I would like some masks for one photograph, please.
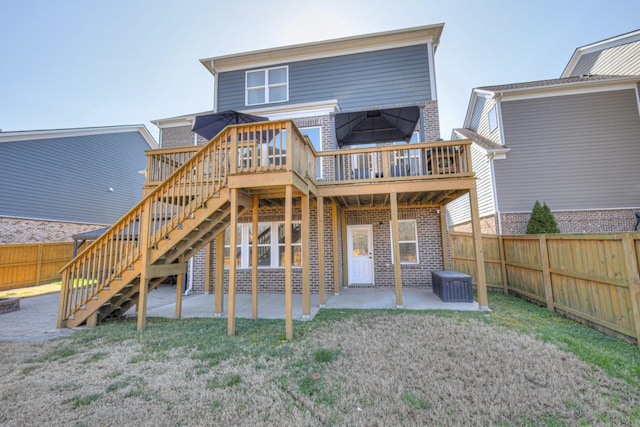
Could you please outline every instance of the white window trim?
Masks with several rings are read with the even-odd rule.
[[[289,70],[288,66],[280,66],[274,67],[245,71],[245,106],[252,106],[288,102],[289,100]],[[268,74],[270,70],[285,69],[286,78],[284,83],[281,83],[270,85],[268,81]],[[262,86],[248,87],[248,75],[251,73],[256,73],[259,72],[264,72],[264,85]],[[278,87],[286,87],[286,96],[284,100],[270,101],[269,97],[270,89]],[[262,88],[265,92],[265,102],[257,103],[249,103],[249,90],[258,90]]]
[[[487,117],[489,132],[491,132],[495,131],[498,127],[498,114],[496,106],[495,105],[487,112]],[[493,128],[491,125],[492,123],[491,117],[493,113],[494,120],[494,124]]]
[[[398,220],[399,224],[403,222],[412,222],[414,226],[416,240],[399,240],[399,244],[402,243],[415,243],[416,249],[416,262],[411,262],[401,261],[400,265],[417,265],[420,263],[419,254],[419,247],[417,225],[417,221],[414,219],[410,219],[406,220]],[[390,221],[390,232],[391,254],[391,259],[393,265],[394,263],[393,240],[391,223]]]
[[[271,262],[269,266],[258,266],[258,269],[284,269],[285,267],[279,265],[279,248],[285,245],[278,242],[278,228],[280,224],[284,224],[284,221],[266,221],[259,224],[269,224],[271,228],[271,237],[270,246]],[[240,241],[237,245],[240,249],[240,256],[241,262],[237,269],[251,269],[250,263],[249,250],[252,246],[249,242],[250,238],[249,228],[252,223],[242,223],[237,225],[240,225],[242,234]],[[292,243],[292,248],[299,246],[302,250],[302,242],[298,243]],[[292,221],[292,225],[298,224],[302,223],[299,221]],[[231,247],[225,243],[224,247],[225,251]],[[301,266],[292,265],[293,268],[301,268]],[[228,270],[229,267],[225,265],[225,270]],[[230,253],[230,259],[232,254]]]

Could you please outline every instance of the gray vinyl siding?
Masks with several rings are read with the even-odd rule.
[[[146,158],[144,151],[150,148],[140,132],[123,132],[104,134],[8,142],[0,142],[0,158],[4,159],[0,174],[0,216],[102,224],[112,224],[142,199],[142,187],[146,179],[137,172],[146,168]],[[109,192],[110,186],[115,191]]]
[[[245,106],[245,70],[220,73],[218,77],[218,111],[258,109],[275,106],[337,99],[341,109],[415,102],[422,103],[432,99],[427,44],[405,47],[274,65],[268,68],[284,65],[289,65],[289,102],[262,104],[249,107]]]
[[[501,144],[500,132],[499,131],[499,125],[492,131],[490,131],[488,115],[491,109],[497,105],[495,99],[483,96],[477,96],[471,118],[469,129],[491,140],[496,143]],[[496,117],[499,124],[500,118],[497,109],[496,110]]]
[[[472,144],[472,161],[473,169],[476,175],[476,181],[478,197],[479,211],[480,218],[494,213],[494,206],[490,166],[486,151],[475,144]],[[449,225],[454,225],[467,222],[471,220],[469,206],[469,200],[468,195],[465,195],[447,205],[447,210]]]
[[[570,76],[593,75],[640,75],[640,40],[600,51],[592,52],[581,56]]]
[[[640,206],[640,119],[634,89],[596,93],[502,102],[505,142],[511,149],[506,159],[495,161],[495,175],[501,212],[529,212],[536,200],[545,201],[552,210],[601,209]]]

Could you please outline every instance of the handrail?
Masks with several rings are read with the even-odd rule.
[[[318,180],[317,185],[366,182],[377,182],[407,179],[420,179],[468,177],[474,175],[471,166],[470,148],[471,144],[470,140],[451,141],[405,144],[323,151],[316,154],[322,164],[323,176]]]

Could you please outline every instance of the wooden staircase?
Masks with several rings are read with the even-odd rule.
[[[186,261],[207,245],[229,225],[231,216],[230,191],[227,185],[231,154],[231,140],[236,130],[229,129],[222,132],[188,160],[174,167],[175,171],[156,187],[148,192],[141,202],[132,209],[107,231],[62,269],[63,278],[57,327],[73,327],[85,324],[92,326],[110,316],[121,315],[139,301],[142,283],[146,283],[149,291],[158,286],[167,276],[186,273]],[[242,192],[238,192],[238,210],[240,214],[251,207],[253,199]]]

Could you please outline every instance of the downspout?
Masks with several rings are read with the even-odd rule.
[[[189,259],[188,264],[188,286],[184,293],[185,296],[192,294],[193,290],[193,270],[194,268],[193,257]],[[194,131],[194,146],[198,146],[198,136]]]
[[[495,153],[489,153],[489,163],[491,178],[492,193],[494,201],[494,205],[497,219],[498,230],[498,234],[502,236],[502,224],[500,211],[499,207],[495,177],[494,162]]]

